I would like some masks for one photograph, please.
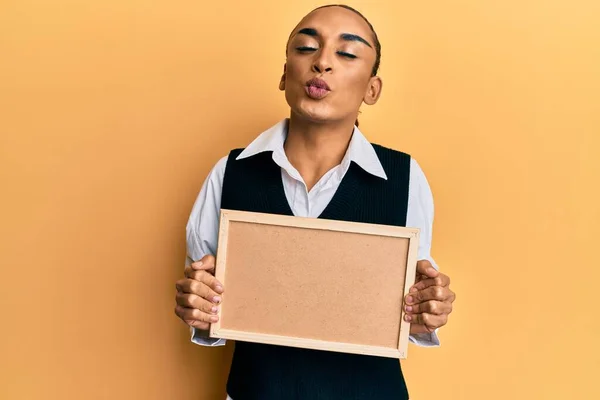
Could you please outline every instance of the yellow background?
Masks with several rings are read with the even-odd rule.
[[[211,166],[231,148],[243,145],[287,114],[287,106],[277,86],[284,61],[284,45],[289,32],[304,14],[320,3],[312,1],[148,1],[2,0],[0,7],[0,264],[1,268],[0,399],[222,399],[225,376],[231,349],[208,349],[189,344],[187,328],[173,315],[175,282],[182,274],[185,224],[195,197]],[[375,25],[383,44],[382,75],[385,89],[379,105],[364,108],[360,122],[370,140],[411,153],[421,163],[433,188],[436,206],[433,253],[443,270],[451,276],[458,298],[449,325],[441,331],[441,349],[410,348],[404,367],[413,399],[600,399],[599,293],[600,181],[600,5],[599,1],[465,0],[461,1],[352,1]]]

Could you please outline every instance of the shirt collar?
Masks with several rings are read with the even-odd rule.
[[[382,179],[387,180],[387,176],[373,147],[359,129],[355,126],[349,146],[341,164],[345,166],[344,171],[348,168],[351,161],[353,161],[367,172]],[[284,149],[284,145],[287,133],[289,119],[284,119],[262,133],[244,150],[239,154],[236,160],[247,158],[263,152],[272,151],[274,159],[283,156],[286,160]]]

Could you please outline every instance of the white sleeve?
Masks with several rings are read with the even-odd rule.
[[[434,209],[433,196],[428,182],[423,171],[417,162],[411,158],[411,165],[409,189],[409,196],[407,216],[407,227],[420,228],[420,236],[418,252],[418,260],[429,260],[433,267],[439,270],[439,267],[431,255],[432,232],[434,216]],[[409,340],[416,345],[424,347],[438,347],[440,343],[436,330],[435,332],[429,333],[410,335]]]
[[[195,202],[186,226],[186,266],[200,259],[208,254],[216,255],[218,235],[221,198],[223,182],[227,160],[227,156],[219,160],[210,172],[202,187],[200,192]],[[217,339],[208,337],[208,332],[199,330],[195,328],[190,327],[191,333],[191,342],[205,346],[219,346],[224,345],[226,341],[222,339]]]

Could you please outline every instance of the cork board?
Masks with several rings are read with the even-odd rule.
[[[215,273],[225,288],[221,305],[219,322],[211,325],[210,332],[211,337],[314,349],[406,359],[410,324],[403,320],[403,300],[415,278],[419,233],[418,229],[318,219],[222,210]]]

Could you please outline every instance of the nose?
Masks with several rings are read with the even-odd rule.
[[[317,57],[316,58],[312,66],[313,73],[314,72],[321,73],[328,72],[332,71],[332,64],[329,58],[325,53],[327,53],[325,51],[321,51]]]

